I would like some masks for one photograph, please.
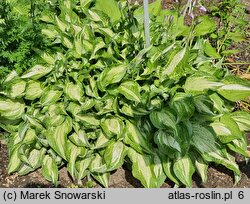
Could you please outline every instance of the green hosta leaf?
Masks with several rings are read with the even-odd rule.
[[[106,68],[101,74],[98,80],[98,88],[102,91],[104,91],[107,85],[112,84],[120,82],[125,75],[127,70],[127,66],[125,65],[119,65],[114,67],[108,68]]]
[[[105,134],[108,138],[111,138],[116,135],[119,137],[121,134],[123,130],[124,126],[124,124],[122,120],[117,117],[109,117],[107,118],[102,120],[101,123],[101,127]]]
[[[176,121],[177,121],[175,116],[173,112],[167,109],[163,109],[160,111],[154,111],[150,113],[150,119],[154,126],[159,129],[172,128],[170,129],[176,130]]]
[[[47,132],[46,137],[50,146],[52,147],[54,151],[60,155],[60,156],[66,160],[66,153],[65,155],[66,148],[67,134],[71,131],[72,127],[72,122],[70,118],[68,117],[66,117],[65,121],[59,126],[50,128]]]
[[[19,102],[16,102],[9,99],[0,98],[0,115],[5,118],[11,120],[15,120],[21,118],[24,113],[25,109],[25,105]]]
[[[125,145],[120,140],[109,145],[105,150],[104,155],[104,159],[106,163],[108,171],[111,171],[117,169],[122,166],[124,162],[124,158],[126,154],[125,147]]]
[[[119,8],[118,5],[117,1],[113,0],[106,0],[104,1],[100,0],[96,0],[95,7],[95,9],[99,10],[103,12],[110,17],[110,18],[112,22],[120,20],[121,16],[121,13]]]
[[[189,118],[193,116],[195,109],[193,99],[191,95],[183,93],[178,93],[171,99],[170,104],[173,109],[174,109],[177,114],[178,118],[178,121],[183,119],[184,120]]]
[[[58,172],[58,168],[56,163],[55,162],[50,156],[46,155],[43,161],[42,170],[42,174],[47,180],[53,182],[57,187],[58,181],[58,176],[59,178]]]
[[[65,93],[67,97],[70,97],[68,98],[74,101],[78,101],[80,102],[83,96],[83,89],[78,83],[77,85],[72,83],[67,83],[65,89]]]
[[[215,78],[204,73],[206,75],[200,76],[202,75],[193,75],[187,78],[187,79],[184,86],[185,92],[196,94],[200,94],[205,93],[210,89],[213,90],[223,86],[224,84],[220,82]]]
[[[109,184],[109,180],[110,174],[109,172],[105,173],[91,173],[91,174],[95,180],[97,180],[100,184],[106,188],[108,188]]]
[[[181,147],[178,141],[174,138],[172,134],[166,132],[166,130],[158,130],[155,134],[154,140],[156,144],[157,144],[159,149],[163,154],[167,155],[172,158],[176,156],[176,154],[181,153]]]
[[[192,187],[192,176],[195,171],[194,165],[193,165],[192,161],[189,156],[185,155],[184,157],[178,158],[175,162],[174,160],[173,166],[173,170],[178,179],[185,185],[189,187]]]
[[[162,72],[163,77],[165,77],[167,75],[171,75],[174,71],[178,64],[181,62],[185,55],[186,51],[186,47],[184,48],[180,51],[177,53],[176,54],[166,67],[164,67],[164,70]]]
[[[240,175],[240,173],[238,165],[227,155],[222,151],[223,149],[216,140],[214,135],[213,133],[208,127],[204,127],[197,124],[193,124],[193,130],[192,143],[194,147],[198,150],[205,161],[214,162],[223,165],[227,168],[233,171],[238,175]]]
[[[219,138],[221,142],[226,143],[227,143],[235,139],[242,137],[242,133],[239,128],[236,122],[228,115],[224,115],[224,116],[220,118],[220,122],[214,122],[209,125],[212,127],[216,134]]]
[[[52,71],[52,68],[50,67],[45,67],[41,65],[35,65],[35,66],[28,70],[25,74],[20,77],[24,79],[28,78],[33,79],[38,79],[46,75]]]
[[[62,91],[56,90],[51,90],[53,89],[49,90],[43,93],[43,94],[40,99],[40,103],[44,106],[50,105],[58,101],[58,99],[59,101],[62,94]]]
[[[229,84],[222,86],[216,91],[225,98],[229,100],[234,102],[236,101],[243,100],[247,99],[250,95],[250,86],[247,86],[239,84]]]
[[[213,47],[212,46],[207,39],[204,44],[204,50],[205,54],[206,54],[210,57],[217,58],[221,58],[220,54],[218,53],[217,52],[215,48]]]
[[[126,130],[125,132],[124,143],[129,145],[135,149],[137,151],[142,153],[145,152],[150,154],[151,152],[152,154],[152,148],[149,141],[146,139],[148,138],[143,136],[143,135],[135,125],[128,121],[126,121],[126,125],[125,130]]]
[[[36,81],[28,81],[26,90],[25,95],[25,99],[32,100],[37,99],[35,98],[40,98],[43,92],[43,88],[41,83]]]
[[[20,158],[18,150],[19,150],[20,145],[19,144],[17,145],[12,149],[11,149],[9,157],[8,170],[8,174],[12,173],[18,170],[22,163],[22,162]]]
[[[203,16],[201,17],[200,18],[201,22],[197,25],[195,26],[194,31],[195,35],[198,36],[205,35],[212,32],[216,30],[216,22],[207,16]]]
[[[124,82],[119,86],[118,91],[123,95],[129,100],[134,101],[139,103],[140,102],[141,102],[140,92],[140,88],[139,84],[133,81],[128,81]]]
[[[237,111],[230,114],[230,115],[235,122],[236,122],[239,127],[240,131],[250,131],[250,114],[246,112],[241,111]]]

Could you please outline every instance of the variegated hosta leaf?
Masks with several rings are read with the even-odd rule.
[[[72,119],[68,117],[67,116],[65,120],[60,126],[49,128],[46,133],[46,137],[49,144],[57,154],[58,154],[63,158],[66,160],[67,160],[66,155],[66,148],[67,136],[70,131],[71,131],[72,127]]]
[[[98,88],[102,91],[106,90],[105,89],[108,85],[120,82],[125,75],[127,70],[127,65],[124,65],[122,64],[117,66],[109,68],[105,68],[103,72],[101,74],[98,80]]]
[[[132,173],[134,177],[141,181],[142,185],[147,188],[159,188],[163,183],[166,177],[162,168],[159,158],[156,158],[156,160],[150,156],[145,154],[141,154],[137,152],[131,148],[129,148],[128,151],[128,156],[130,159],[132,163]]]
[[[246,157],[250,157],[249,151],[247,149],[248,146],[247,139],[246,137],[241,137],[243,138],[233,140],[229,143],[227,143],[227,147],[233,151],[237,153],[241,154]]]
[[[116,135],[119,137],[120,136],[122,132],[124,127],[124,123],[123,122],[120,118],[116,117],[112,117],[114,116],[110,117],[109,117],[102,120],[100,126],[101,124],[101,127],[104,132],[108,138],[111,138]]]
[[[22,163],[18,150],[19,150],[20,144],[18,144],[14,147],[12,147],[14,148],[10,150],[9,160],[8,167],[8,172],[9,174],[14,172],[18,170]]]
[[[204,75],[193,75],[187,78],[187,79],[184,86],[185,92],[195,94],[199,94],[206,93],[209,89],[214,90],[218,89],[218,88],[223,86],[224,85],[223,83],[218,81],[216,78],[211,76],[207,76],[207,74],[202,74]]]
[[[66,148],[66,154],[68,163],[67,167],[68,171],[72,177],[72,178],[76,178],[77,177],[76,166],[75,167],[77,157],[79,156],[83,156],[83,158],[86,154],[86,149],[83,147],[78,147],[69,141],[67,141]]]
[[[141,153],[145,153],[144,152],[151,154],[149,153],[152,153],[152,147],[150,143],[142,134],[139,130],[135,125],[128,121],[126,121],[125,134],[124,139],[124,143],[131,146],[132,147],[137,151]]]
[[[190,155],[193,161],[197,172],[200,176],[202,180],[203,183],[206,183],[207,181],[208,165],[206,161],[204,161],[204,159],[199,155],[194,152],[190,152],[192,153]]]
[[[198,95],[193,98],[193,99],[195,107],[198,112],[202,114],[214,115],[213,110],[213,104],[214,106],[213,102],[208,96],[204,95]]]
[[[158,147],[160,152],[164,154],[170,156],[168,157],[173,158],[177,155],[175,154],[180,154],[182,151],[181,146],[178,141],[174,138],[174,135],[167,132],[165,131],[167,130],[158,130],[155,134],[154,140]]]
[[[50,67],[45,67],[41,65],[35,65],[35,66],[28,70],[25,74],[20,77],[23,79],[29,78],[32,79],[38,79],[46,75],[52,71],[52,68]]]
[[[163,109],[160,111],[154,111],[150,113],[150,119],[154,126],[159,129],[172,128],[170,129],[176,130],[176,126],[177,120],[175,116],[172,111],[171,111],[167,109]]]
[[[186,47],[184,48],[177,53],[176,54],[166,67],[164,67],[164,70],[162,72],[162,76],[165,77],[167,75],[171,75],[174,71],[175,69],[182,60],[184,58],[186,51]]]
[[[26,132],[29,128],[29,123],[25,122],[27,123],[21,123],[19,126],[18,134],[21,140],[23,140],[24,137]]]
[[[77,131],[71,135],[70,134],[69,138],[73,144],[74,143],[76,146],[83,147],[89,147],[91,146],[88,140],[88,138],[84,130],[79,130]]]
[[[106,173],[91,173],[91,174],[95,180],[97,180],[100,184],[106,188],[108,188],[109,184],[109,180],[110,174],[109,172],[104,172]]]
[[[228,115],[225,115],[220,118],[220,122],[214,122],[209,125],[212,127],[216,134],[219,138],[221,142],[226,143],[227,143],[235,139],[241,138],[242,137],[242,133],[239,128],[236,122]]]
[[[58,178],[59,176],[57,164],[55,162],[50,156],[46,155],[43,160],[42,169],[42,174],[47,180],[53,182],[57,187],[58,182]]]
[[[75,115],[75,119],[76,117],[77,121],[81,121],[83,125],[87,128],[91,128],[96,127],[100,125],[100,121],[94,116],[89,114],[84,114],[86,115]]]
[[[25,94],[25,99],[32,100],[37,99],[35,98],[40,98],[43,92],[43,88],[41,82],[34,81],[30,80],[32,81],[28,81]]]
[[[107,167],[103,160],[103,158],[98,154],[96,154],[94,158],[91,162],[91,163],[89,167],[90,172],[93,173],[105,173],[107,171]]]
[[[118,91],[123,95],[129,100],[134,101],[139,103],[140,101],[141,103],[140,88],[140,87],[138,83],[133,81],[128,81],[124,82],[119,86]]]
[[[218,93],[224,97],[225,98],[229,100],[234,102],[236,101],[243,100],[247,99],[250,95],[250,85],[248,86],[243,85],[239,84],[228,84],[223,86],[218,89]]]
[[[23,80],[16,80],[12,82],[9,83],[11,83],[11,87],[9,93],[7,94],[11,97],[10,98],[16,99],[14,98],[19,98],[23,96],[25,92],[26,86],[26,82]]]
[[[192,96],[189,94],[182,93],[178,92],[180,93],[176,93],[173,98],[172,98],[170,102],[171,106],[175,111],[177,114],[178,120],[185,120],[193,116],[195,109]]]
[[[204,127],[197,124],[193,124],[193,131],[192,142],[193,146],[197,149],[205,161],[214,162],[223,165],[227,168],[233,171],[238,175],[240,175],[240,171],[238,165],[227,155],[222,151],[223,149],[216,140],[215,136],[211,130],[210,131],[208,127]]]
[[[38,119],[33,117],[27,114],[25,114],[23,118],[29,123],[29,125],[37,130],[42,131],[44,127],[43,126],[41,123],[43,123]]]
[[[69,96],[69,99],[74,101],[78,101],[80,102],[83,96],[83,89],[79,84],[67,83],[65,87],[65,93],[68,98]]]
[[[239,127],[240,131],[250,131],[250,114],[246,112],[241,111],[237,111],[230,114],[230,115],[235,122],[236,122]]]
[[[40,150],[34,149],[29,153],[29,157],[27,158],[28,162],[27,164],[22,164],[21,168],[18,170],[18,174],[20,175],[24,175],[29,173],[29,172],[33,171],[42,166],[42,164],[46,151],[45,147]]]
[[[110,171],[117,169],[123,165],[124,161],[124,157],[126,156],[126,152],[125,145],[120,140],[109,145],[105,150],[104,155],[104,159],[107,166],[107,170]]]
[[[17,101],[13,101],[9,99],[0,98],[0,116],[1,116],[7,119],[14,120],[21,118],[24,113],[25,109],[25,104],[21,103]]]
[[[174,160],[173,166],[173,170],[178,179],[185,185],[189,187],[192,187],[192,176],[195,171],[194,165],[193,165],[192,161],[188,155],[183,156],[185,157],[178,158],[175,162]]]
[[[82,160],[77,160],[75,166],[77,173],[77,180],[79,181],[84,178],[87,174],[87,170],[93,158],[91,157],[87,157],[89,158],[80,159]]]
[[[181,184],[177,177],[176,176],[173,170],[173,163],[169,158],[165,156],[161,156],[161,159],[164,172],[166,174],[167,178],[168,178],[174,182],[177,186],[180,186]]]
[[[105,13],[105,14],[109,16],[112,22],[117,21],[121,18],[121,12],[118,5],[117,1],[113,0],[106,0],[105,2],[101,0],[97,0],[95,6],[96,9],[101,11]]]
[[[35,142],[36,140],[36,133],[34,129],[29,129],[31,128],[27,129],[27,131],[25,131],[25,134],[22,140],[22,142],[29,145]]]
[[[58,90],[56,90],[50,89],[52,90],[48,90],[43,93],[40,99],[40,103],[44,106],[46,106],[54,103],[58,101],[60,98],[63,92]]]
[[[95,144],[94,149],[98,149],[103,148],[107,146],[111,143],[112,143],[112,140],[106,136],[103,132],[103,131],[100,130],[98,133],[98,136]]]
[[[65,117],[67,116],[61,115],[46,115],[48,116],[44,117],[43,124],[46,125],[44,126],[48,128],[52,127],[56,127],[62,124],[65,120]]]

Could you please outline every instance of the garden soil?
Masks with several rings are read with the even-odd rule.
[[[233,173],[229,170],[220,165],[211,164],[208,170],[208,181],[205,183],[201,183],[200,177],[196,174],[194,174],[193,179],[193,188],[243,188],[245,187],[250,188],[250,160],[248,163],[240,156],[236,154],[236,159],[239,165],[241,172],[241,179],[236,185],[234,182],[234,177]],[[1,143],[0,139],[0,188],[42,188],[44,187],[49,188],[54,186],[43,178],[40,169],[25,176],[19,176],[16,174],[8,175],[7,171],[8,159],[8,155],[6,145]],[[138,180],[133,177],[131,171],[126,168],[125,166],[112,173],[110,179],[110,188],[139,188],[143,187]],[[244,51],[234,56],[229,60],[244,62],[250,62],[249,45],[249,38],[248,42],[244,42],[240,44],[233,46]],[[60,182],[59,187],[66,188],[79,187],[74,182],[68,173],[66,167],[61,167],[59,177]],[[240,67],[231,67],[236,75],[244,75],[244,69],[248,68],[241,65]],[[172,8],[172,0],[163,0],[163,8]],[[170,180],[166,180],[162,187],[169,188],[175,186]],[[250,14],[250,3],[248,0],[244,0],[248,6],[247,10]],[[250,145],[250,134],[247,135],[248,143]],[[83,179],[83,188],[86,181]],[[100,187],[98,184],[94,187]]]

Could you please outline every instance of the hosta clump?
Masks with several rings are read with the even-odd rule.
[[[108,186],[109,177],[112,172],[126,163],[131,166],[133,175],[146,187],[160,187],[168,177],[177,185],[192,186],[192,176],[196,171],[200,176],[202,181],[206,183],[208,164],[212,162],[223,165],[234,172],[236,181],[240,179],[240,171],[232,152],[237,152],[248,158],[245,132],[250,130],[250,114],[240,111],[232,112],[234,101],[243,100],[250,95],[250,84],[232,76],[221,65],[222,60],[216,62],[217,56],[213,48],[206,48],[207,41],[201,37],[213,31],[213,23],[201,29],[207,19],[201,18],[199,23],[192,29],[183,24],[183,18],[174,13],[158,12],[159,1],[149,6],[152,13],[152,46],[143,50],[143,31],[140,22],[141,9],[111,0],[104,2],[87,0],[77,4],[67,1],[60,5],[60,16],[45,16],[41,19],[49,25],[42,31],[55,44],[50,53],[43,53],[44,64],[34,66],[20,76],[13,72],[7,77],[2,87],[10,87],[1,91],[0,105],[1,127],[10,133],[8,139],[9,157],[9,173],[15,172],[24,175],[41,167],[44,178],[58,184],[58,169],[66,165],[71,176],[78,182],[85,177],[93,178],[104,186]],[[171,25],[168,30],[164,30],[165,23]]]

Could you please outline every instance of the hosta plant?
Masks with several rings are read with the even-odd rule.
[[[183,17],[174,12],[161,11],[159,1],[150,5],[151,19],[151,47],[144,49],[143,26],[139,23],[142,16],[141,8],[137,6],[130,6],[125,2],[117,2],[113,0],[83,0],[79,1],[64,1],[59,5],[60,15],[45,15],[40,19],[47,24],[47,28],[41,31],[54,44],[50,52],[40,52],[44,63],[38,64],[19,75],[14,71],[8,75],[1,87],[0,110],[0,126],[10,133],[7,139],[9,154],[8,172],[24,175],[41,167],[44,178],[58,185],[59,169],[63,166],[67,166],[68,171],[74,180],[80,182],[84,178],[93,179],[108,188],[109,175],[125,163],[131,167],[133,176],[139,180],[146,187],[160,187],[168,177],[178,186],[192,186],[192,175],[197,172],[204,183],[207,179],[207,171],[209,163],[221,164],[234,172],[236,182],[240,179],[240,171],[234,157],[236,152],[248,158],[245,132],[250,130],[250,114],[240,111],[233,111],[235,101],[242,100],[250,96],[250,83],[230,75],[227,69],[222,66],[223,59],[219,58],[215,50],[203,36],[215,30],[214,22],[205,17],[200,17],[199,23],[190,27],[185,25]]]

